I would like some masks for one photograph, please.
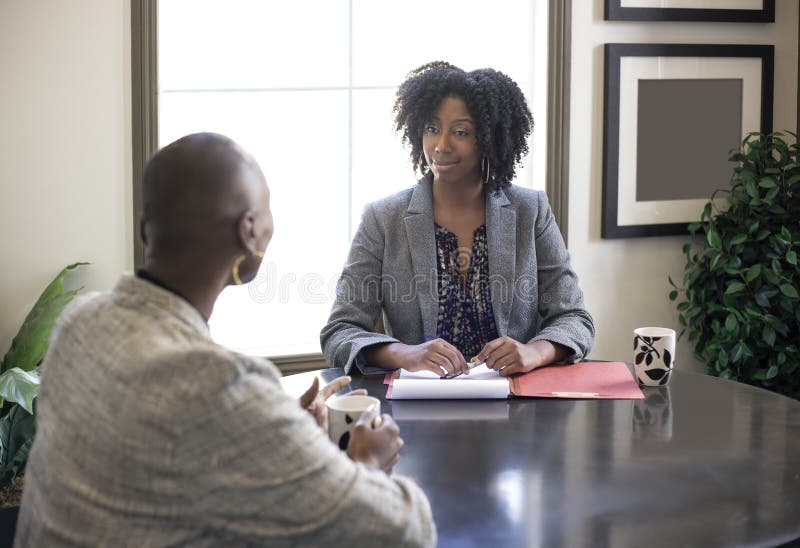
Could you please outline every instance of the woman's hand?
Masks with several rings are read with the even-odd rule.
[[[403,440],[399,435],[399,427],[389,414],[378,415],[379,411],[377,406],[373,406],[362,413],[353,430],[347,450],[347,454],[353,461],[362,463],[371,468],[382,470],[389,475],[399,459],[399,453],[404,444]]]
[[[299,402],[302,408],[306,409],[312,416],[327,435],[328,430],[327,413],[325,402],[328,398],[350,383],[352,377],[344,376],[335,379],[320,390],[319,387],[319,378],[315,377],[310,388],[299,398]],[[346,396],[355,395],[366,395],[367,391],[363,389],[359,389],[348,393]]]
[[[417,345],[408,345],[400,343],[390,343],[376,349],[366,356],[368,361],[380,366],[396,369],[405,369],[411,371],[429,370],[441,376],[448,375],[460,372],[464,373],[468,372],[468,366],[462,354],[451,344],[440,338]]]
[[[501,376],[507,376],[519,373],[524,373],[541,366],[552,364],[564,358],[569,351],[564,346],[545,340],[538,340],[531,343],[522,343],[506,336],[488,342],[472,361],[478,363],[485,361],[489,368],[499,371]]]

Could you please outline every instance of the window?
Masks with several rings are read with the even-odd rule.
[[[319,352],[319,332],[328,317],[337,280],[365,203],[413,185],[418,175],[412,172],[407,152],[393,130],[392,111],[395,90],[408,71],[430,60],[446,60],[467,70],[488,66],[506,72],[526,92],[536,125],[530,144],[531,152],[515,183],[541,189],[545,187],[547,56],[547,1],[499,0],[490,4],[475,0],[406,1],[336,0],[281,2],[258,0],[159,0],[158,5],[158,146],[195,131],[215,131],[228,135],[255,155],[269,183],[276,230],[257,279],[250,286],[227,288],[219,298],[210,322],[214,340],[239,351],[256,355],[279,356]]]

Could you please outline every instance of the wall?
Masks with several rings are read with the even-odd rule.
[[[0,356],[5,353],[15,332],[43,288],[64,265],[83,259],[93,264],[71,281],[95,289],[110,288],[122,270],[132,268],[132,237],[130,82],[130,3],[125,0],[52,0],[48,1],[2,0],[0,8],[0,168]]]
[[[603,0],[573,0],[572,33],[570,154],[569,241],[573,264],[581,278],[587,305],[594,316],[597,327],[597,339],[591,358],[631,361],[631,332],[635,327],[646,325],[679,326],[674,304],[668,301],[668,275],[680,281],[685,261],[680,250],[687,237],[668,237],[603,240],[600,236],[601,211],[603,128],[603,44],[612,42],[651,43],[710,43],[775,44],[774,129],[795,130],[797,110],[798,3],[790,0],[777,0],[776,22],[772,24],[744,23],[673,23],[607,22],[603,20]],[[691,349],[685,337],[677,348],[676,368],[702,369],[691,356]]]

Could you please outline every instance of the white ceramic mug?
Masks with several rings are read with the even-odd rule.
[[[331,397],[325,402],[328,410],[328,429],[330,439],[342,449],[346,450],[354,428],[362,413],[372,406],[375,406],[380,414],[380,400],[374,397],[361,395]]]
[[[668,384],[675,361],[675,352],[676,334],[673,329],[658,327],[641,327],[634,330],[633,344],[634,348],[633,360],[637,381],[644,386],[662,386]]]

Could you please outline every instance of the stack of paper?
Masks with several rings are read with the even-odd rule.
[[[405,370],[401,370],[399,378],[393,379],[387,394],[388,399],[434,399],[438,398],[457,399],[504,399],[508,398],[510,391],[508,379],[500,376],[498,372],[490,369],[485,364],[470,370],[469,375],[463,375],[450,379],[443,379],[431,371],[420,371],[412,372]]]

